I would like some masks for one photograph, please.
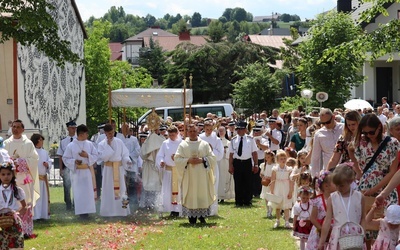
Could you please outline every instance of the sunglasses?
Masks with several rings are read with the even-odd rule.
[[[333,118],[333,116],[331,116],[331,117],[328,121],[324,122],[320,121],[320,124],[323,125],[330,124],[332,122]]]
[[[362,131],[361,134],[366,135],[372,135],[370,136],[375,135],[376,131],[376,130],[372,131]]]

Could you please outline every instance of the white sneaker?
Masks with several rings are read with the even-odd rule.
[[[285,224],[285,228],[291,228],[289,221],[286,221]]]
[[[273,227],[274,228],[275,228],[279,227],[280,223],[279,219],[278,221],[277,219]]]

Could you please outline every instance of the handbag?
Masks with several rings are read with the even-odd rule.
[[[264,176],[261,180],[262,187],[263,186],[269,186],[269,185],[271,182],[271,178],[266,176]]]
[[[271,182],[271,177],[265,176],[264,175],[261,179],[261,182],[262,186],[269,186]],[[262,171],[265,171],[266,166],[264,162],[264,170]]]

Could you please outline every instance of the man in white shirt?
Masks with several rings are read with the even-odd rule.
[[[75,122],[73,121],[69,121],[71,122],[66,123],[68,134],[65,138],[60,141],[60,144],[57,151],[57,155],[59,156],[59,161],[60,175],[63,179],[64,201],[66,204],[66,209],[71,211],[72,207],[71,194],[71,177],[70,170],[67,168],[62,160],[62,157],[69,143],[71,143],[75,138],[76,140],[76,129],[77,127]]]
[[[235,203],[237,207],[242,206],[250,206],[252,205],[251,201],[253,196],[252,189],[252,174],[258,171],[257,146],[253,137],[247,135],[246,132],[247,123],[243,121],[239,121],[236,127],[237,132],[237,136],[233,137],[229,149],[229,172],[233,174],[235,186]]]
[[[272,116],[268,118],[269,124],[269,129],[265,134],[266,138],[267,136],[270,142],[269,145],[270,150],[272,150],[275,154],[277,150],[280,149],[280,145],[282,138],[282,133],[277,129],[277,125],[276,123],[277,119],[274,119],[276,118]]]
[[[319,176],[320,169],[326,169],[326,168],[335,148],[338,139],[343,132],[344,124],[342,123],[336,123],[334,115],[330,109],[325,108],[320,110],[320,123],[325,126],[315,132],[314,137],[312,153],[311,162],[311,173],[313,177]]]
[[[377,115],[383,126],[385,126],[387,120],[387,116],[384,115],[383,112],[384,109],[383,106],[379,106],[377,109]]]

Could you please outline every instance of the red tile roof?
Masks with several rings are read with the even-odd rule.
[[[110,60],[113,61],[118,60],[122,60],[122,44],[118,42],[114,42],[116,43],[109,43],[109,47],[111,52],[111,55]]]
[[[190,36],[190,40],[180,40],[178,36],[163,36],[165,37],[159,36],[153,36],[153,41],[156,41],[162,47],[164,51],[171,51],[175,49],[177,45],[183,42],[189,42],[195,45],[199,46],[203,45],[207,43],[206,36]],[[145,37],[143,38],[144,42],[144,46],[149,46],[150,37]]]
[[[272,47],[275,48],[280,49],[280,47],[285,47],[285,45],[283,42],[283,38],[291,39],[291,36],[285,36],[265,35],[248,35],[249,39],[252,43],[264,46]]]
[[[130,37],[123,42],[132,41],[142,40],[145,37],[156,36],[160,37],[167,36],[176,36],[176,37],[178,36],[174,34],[161,29],[162,28],[156,28],[152,27],[134,36]]]

